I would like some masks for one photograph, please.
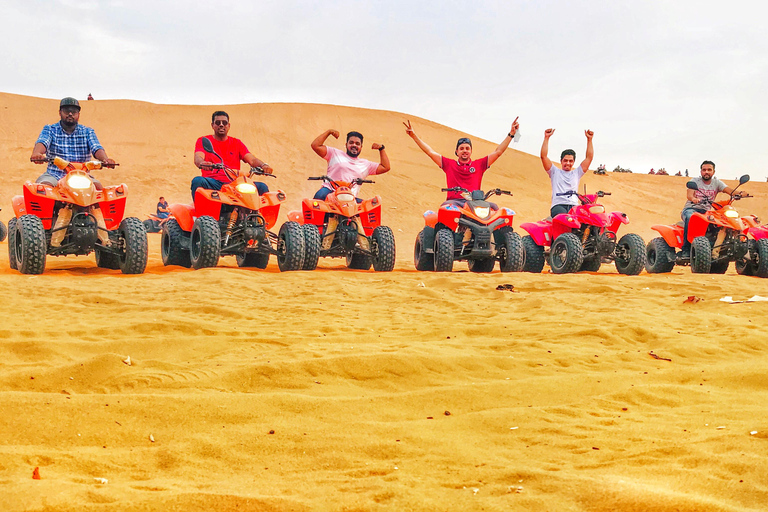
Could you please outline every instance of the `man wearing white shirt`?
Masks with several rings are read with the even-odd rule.
[[[541,150],[540,156],[544,168],[550,178],[552,185],[552,198],[550,216],[553,217],[561,213],[568,213],[572,207],[578,204],[578,198],[574,195],[557,196],[559,194],[571,191],[577,192],[580,178],[588,171],[594,155],[592,140],[594,133],[589,130],[584,130],[587,138],[587,146],[585,158],[577,168],[573,168],[575,161],[575,151],[571,149],[564,150],[561,155],[561,168],[556,167],[548,157],[548,143],[555,130],[547,128]]]

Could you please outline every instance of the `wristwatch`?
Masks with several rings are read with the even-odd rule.
[[[386,146],[382,145],[377,149],[380,151],[384,150],[386,148],[384,147]]]
[[[510,133],[508,133],[508,137],[512,138],[513,140],[514,138],[514,133],[513,135],[510,131]]]

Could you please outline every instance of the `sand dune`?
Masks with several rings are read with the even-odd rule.
[[[768,395],[768,302],[724,304],[721,297],[768,296],[768,281],[735,275],[694,275],[685,267],[663,275],[620,276],[610,265],[593,274],[471,274],[460,264],[452,274],[418,273],[412,268],[412,244],[424,211],[440,203],[443,174],[406,136],[400,123],[405,114],[319,105],[228,105],[235,135],[274,167],[292,210],[316,187],[304,178],[324,173],[324,162],[312,153],[308,143],[326,128],[363,131],[367,142],[386,143],[394,168],[362,193],[383,195],[386,221],[396,232],[398,257],[394,273],[348,271],[339,260],[323,260],[316,272],[279,273],[274,260],[265,271],[237,268],[233,258],[223,258],[218,268],[197,271],[161,265],[158,235],[150,235],[150,261],[145,275],[126,276],[96,267],[92,257],[49,258],[45,274],[27,277],[9,269],[6,243],[0,244],[0,292],[4,296],[0,340],[0,509],[16,511],[323,510],[397,510],[758,511],[768,502],[768,423],[764,410]],[[110,155],[122,164],[102,180],[129,184],[129,215],[151,212],[160,192],[172,201],[188,201],[194,139],[209,131],[210,107],[153,105],[128,100],[84,103],[81,122],[95,128]],[[11,216],[10,198],[42,170],[27,161],[40,126],[56,120],[57,101],[0,94],[0,164],[5,172],[0,198],[4,222]],[[587,175],[587,188],[611,190],[606,206],[628,212],[631,230],[649,240],[653,223],[676,221],[682,201],[685,178],[639,175]],[[549,185],[536,156],[509,150],[485,177],[486,186],[513,189],[517,224],[543,217],[548,209]],[[459,133],[410,116],[422,138],[439,151],[450,152]],[[768,214],[768,183],[750,183],[745,188],[756,197],[739,205],[765,218]],[[474,154],[490,151],[496,144],[477,140]],[[703,298],[700,303],[682,303],[689,294]],[[505,283],[514,284],[514,292],[495,290]],[[42,479],[31,479],[36,466]]]

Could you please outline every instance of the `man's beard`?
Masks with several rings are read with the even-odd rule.
[[[347,155],[353,158],[357,158],[359,155],[359,150],[357,154],[352,154],[348,148],[346,152],[347,154]]]
[[[75,128],[78,124],[77,121],[73,121],[61,120],[61,124],[63,128],[68,129],[70,130]]]

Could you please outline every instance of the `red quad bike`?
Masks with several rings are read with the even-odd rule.
[[[735,262],[736,270],[740,275],[755,276],[764,278],[768,277],[768,225],[757,226],[758,220],[755,216],[749,216],[741,219],[746,222],[753,221],[755,225],[751,225],[746,230],[747,234],[751,237],[748,242],[748,251],[745,257]]]
[[[164,265],[178,265],[197,269],[217,266],[220,256],[235,255],[239,267],[254,267],[262,269],[267,267],[270,254],[276,254],[280,271],[300,270],[303,262],[304,242],[301,226],[292,222],[284,223],[277,235],[268,230],[276,223],[281,203],[287,199],[283,191],[269,192],[260,196],[252,180],[253,175],[271,176],[259,168],[252,168],[248,177],[239,175],[238,171],[226,168],[223,164],[215,164],[215,168],[222,169],[233,181],[222,186],[221,190],[196,189],[193,205],[173,204],[169,207],[172,215],[163,226],[161,244],[161,254]],[[219,157],[208,139],[203,138],[203,149]]]
[[[303,199],[302,204],[302,211],[291,211],[288,216],[289,220],[302,224],[305,246],[303,270],[312,270],[316,268],[320,257],[345,257],[347,266],[352,269],[368,270],[372,265],[375,271],[392,271],[395,264],[396,247],[393,232],[388,226],[381,225],[381,197],[377,196],[358,203],[351,189],[352,185],[374,182],[358,178],[350,183],[333,180],[327,176],[307,178],[311,180],[321,180],[333,187],[333,191],[324,200],[314,199]]]
[[[512,224],[515,212],[508,208],[499,208],[486,200],[493,195],[512,195],[511,192],[496,188],[485,193],[481,189],[471,192],[461,186],[441,189],[447,192],[459,192],[466,201],[462,206],[449,203],[442,205],[437,212],[429,211],[424,213],[425,227],[417,236],[414,249],[414,262],[417,270],[426,271],[451,272],[455,261],[467,260],[470,272],[492,272],[498,259],[501,272],[518,272],[522,270],[525,256],[520,235],[513,231]]]
[[[569,213],[564,213],[535,223],[525,223],[520,226],[530,234],[522,238],[526,254],[524,271],[537,273],[541,272],[547,256],[553,273],[559,274],[583,271],[597,272],[604,260],[614,261],[618,273],[628,275],[638,275],[645,266],[645,243],[639,235],[632,233],[626,234],[617,241],[617,232],[620,226],[629,222],[626,214],[619,212],[606,213],[604,206],[597,203],[597,199],[611,194],[602,191],[592,194],[581,195],[574,191],[556,194],[562,196],[576,195],[581,203],[572,207]]]
[[[42,183],[25,182],[22,195],[13,198],[13,205],[16,216],[9,221],[9,259],[11,268],[16,269],[25,274],[40,274],[45,270],[46,256],[85,255],[95,252],[97,266],[109,269],[119,269],[125,274],[139,274],[144,272],[147,261],[148,246],[146,233],[140,219],[133,217],[123,218],[127,196],[127,188],[125,184],[97,189],[88,172],[108,166],[101,162],[71,163],[57,157],[40,160],[53,163],[66,174],[55,187]],[[99,227],[95,213],[98,209],[103,217],[109,242],[105,245],[99,237]],[[65,213],[71,217],[66,226],[54,229],[57,218]],[[53,247],[50,242],[53,235],[60,239],[60,245]]]
[[[663,236],[651,239],[647,247],[647,269],[649,273],[669,272],[677,265],[690,265],[693,273],[711,273],[722,274],[726,272],[731,261],[744,262],[744,268],[737,264],[737,270],[741,267],[742,271],[747,268],[746,259],[758,254],[756,243],[752,253],[749,252],[750,246],[746,231],[746,227],[755,227],[758,223],[754,216],[740,218],[738,213],[731,205],[733,201],[752,196],[736,194],[735,188],[728,201],[710,203],[711,209],[703,213],[694,213],[689,220],[688,239],[691,243],[691,251],[690,258],[684,258],[675,250],[683,247],[684,225],[682,221],[674,225],[655,225],[651,227]],[[745,175],[740,178],[739,187],[749,181],[749,176]],[[696,183],[692,181],[687,183],[688,189],[698,190]]]

